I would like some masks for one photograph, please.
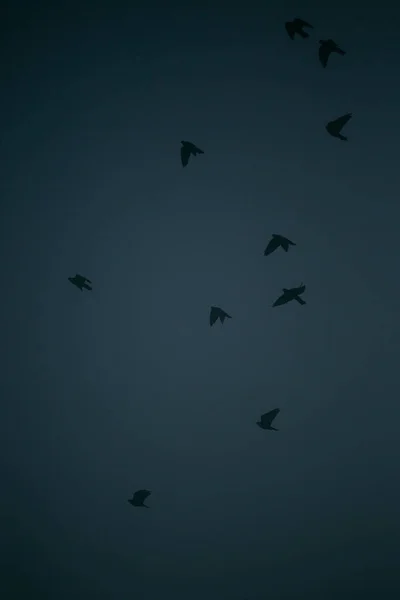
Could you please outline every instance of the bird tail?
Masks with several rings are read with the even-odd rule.
[[[304,305],[307,303],[299,296],[296,296],[295,299],[299,304]]]
[[[278,431],[280,430],[274,427],[270,426],[271,431],[272,430]]]
[[[339,139],[343,140],[344,141],[348,141],[348,138],[339,133],[338,135]]]
[[[340,49],[340,48],[336,50],[338,51],[337,52],[341,55],[342,55],[342,56],[346,54],[346,52]]]

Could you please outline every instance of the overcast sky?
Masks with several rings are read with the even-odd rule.
[[[124,3],[10,2],[1,19],[0,171],[1,327],[0,465],[1,563],[0,594],[3,599],[198,600],[350,600],[399,597],[400,492],[399,479],[399,196],[400,66],[399,7],[388,1],[367,5],[345,2],[326,5],[315,1],[294,2],[150,4],[139,10]],[[315,26],[309,39],[290,41],[283,24],[297,15]],[[333,38],[348,54],[332,56],[326,70],[318,62],[318,39]],[[283,287],[291,287],[306,283],[305,307],[295,302],[272,308]],[[329,137],[324,124],[348,112],[354,113],[345,130],[348,143]],[[272,233],[282,233],[297,243],[288,251],[262,255]],[[183,169],[179,159],[182,138],[205,150]],[[261,413],[279,407],[276,432],[263,431],[255,425]],[[139,488],[151,489],[150,510],[133,508],[126,500]],[[234,318],[209,328],[210,305],[220,306]],[[78,272],[92,280],[94,291],[82,293],[67,280]]]

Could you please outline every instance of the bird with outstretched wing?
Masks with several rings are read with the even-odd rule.
[[[227,318],[231,319],[232,317],[227,313],[220,308],[215,306],[212,306],[210,312],[210,316],[209,320],[210,322],[210,326],[213,326],[218,319],[220,319],[221,323],[224,323],[225,318]]]
[[[191,153],[195,156],[198,154],[204,154],[204,151],[199,148],[192,143],[187,141],[181,141],[182,146],[181,149],[181,159],[182,165],[183,167],[187,166]]]
[[[264,252],[264,256],[267,256],[276,250],[280,245],[286,253],[287,251],[288,253],[289,245],[297,245],[287,238],[279,234],[272,234],[272,238],[268,244]]]
[[[256,423],[263,429],[270,429],[278,431],[277,430],[277,429],[272,427],[272,423],[278,414],[279,414],[280,410],[279,408],[276,408],[262,415],[261,415],[260,419],[261,420]]]
[[[151,491],[143,489],[139,490],[134,493],[132,498],[127,501],[134,506],[139,507],[145,507],[149,508],[149,506],[145,504],[144,503],[147,497],[151,495]]]

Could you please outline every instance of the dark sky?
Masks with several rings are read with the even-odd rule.
[[[2,294],[1,299],[1,595],[3,599],[198,600],[349,600],[399,597],[400,490],[399,481],[399,219],[400,43],[396,3],[297,2],[145,4],[141,9],[115,2],[69,4],[60,2],[12,2],[1,15],[0,176]],[[304,308],[296,303],[271,309],[281,289],[303,283],[307,285]],[[290,41],[283,22],[298,16],[315,25],[310,39]],[[348,54],[332,57],[325,71],[318,62],[318,39],[332,37]],[[298,243],[287,254],[280,250],[266,259],[262,254],[272,232],[281,233]],[[346,128],[347,144],[327,135],[325,123],[347,112],[354,112]],[[278,432],[264,432],[254,424],[262,413],[279,406]],[[181,168],[179,140],[190,140],[206,151]],[[126,500],[139,488],[151,489],[150,510],[132,508]],[[78,271],[93,281],[93,291],[82,293],[66,280]],[[234,318],[209,328],[209,309],[215,303]]]

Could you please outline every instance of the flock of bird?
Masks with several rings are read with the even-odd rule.
[[[282,293],[272,305],[274,307],[289,303],[295,299],[301,306],[307,303],[300,297],[305,291],[306,287],[302,282],[299,287],[283,288]],[[342,56],[346,54],[331,38],[326,40],[320,40],[319,57],[322,66],[326,68],[330,54],[336,53]],[[304,31],[304,27],[312,28],[314,27],[302,19],[296,18],[285,23],[286,32],[293,41],[296,34],[304,39],[309,37],[309,33]],[[279,234],[272,234],[272,238],[269,242],[264,252],[265,257],[270,255],[280,247],[287,253],[290,246],[296,246],[294,242]],[[341,134],[341,130],[351,117],[352,113],[348,113],[326,124],[326,131],[334,137],[347,141],[346,137]],[[183,167],[187,167],[191,155],[195,157],[205,152],[189,141],[181,141],[181,162]],[[279,431],[271,424],[280,412],[278,407],[262,415],[256,423],[261,429]],[[136,491],[128,502],[135,507],[150,507],[143,502],[151,495],[151,490],[141,489]],[[227,319],[233,318],[218,306],[211,306],[209,318],[210,327],[219,319],[222,324]],[[82,291],[83,289],[92,290],[91,281],[78,273],[74,276],[67,279]]]
[[[347,53],[339,47],[334,40],[330,39],[325,40],[319,40],[319,59],[323,67],[327,67],[329,57],[334,53],[344,56]],[[293,41],[296,34],[303,38],[309,38],[309,32],[304,31],[304,27],[312,28],[314,27],[302,19],[296,18],[292,21],[285,22],[285,27],[289,36]],[[330,135],[343,141],[347,141],[347,138],[340,133],[342,129],[350,119],[352,117],[352,113],[348,113],[340,117],[327,123],[326,129]]]

